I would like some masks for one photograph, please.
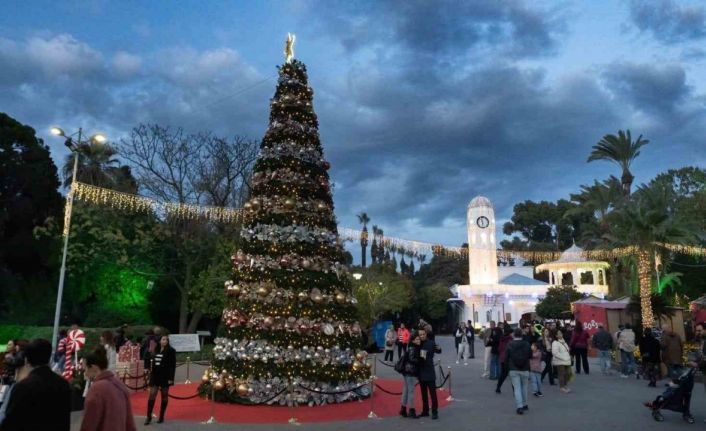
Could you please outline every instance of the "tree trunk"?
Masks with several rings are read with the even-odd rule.
[[[638,273],[640,297],[642,322],[643,328],[651,328],[654,323],[654,318],[651,301],[651,254],[649,250],[641,249],[638,254]]]
[[[185,273],[185,277],[183,285],[181,291],[179,319],[179,333],[186,333],[188,321],[188,299],[190,288],[191,277],[192,271],[192,264],[187,264]]]
[[[191,334],[195,333],[198,325],[203,315],[202,311],[197,311],[192,314],[186,333]]]
[[[629,198],[631,194],[631,186],[634,179],[634,176],[628,170],[624,170],[622,174],[621,180],[624,196],[627,198]]]
[[[367,247],[363,245],[361,245],[361,251],[362,249],[361,256],[362,264],[362,268],[366,268],[366,249]]]

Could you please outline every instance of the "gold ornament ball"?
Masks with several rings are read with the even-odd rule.
[[[301,263],[303,268],[305,269],[309,269],[311,266],[311,261],[307,259],[303,259]]]
[[[284,202],[284,206],[285,208],[290,210],[294,208],[295,207],[295,203],[294,200],[290,199],[286,199]]]
[[[346,299],[346,295],[341,292],[337,292],[339,293],[336,293],[335,298],[336,302],[340,304],[345,303]]]
[[[358,361],[354,361],[352,365],[353,370],[357,371],[358,370],[362,367],[362,363]]]
[[[311,299],[312,299],[313,302],[317,303],[317,304],[322,302],[323,300],[323,296],[320,294],[314,294]]]
[[[237,392],[240,396],[244,396],[248,395],[249,390],[249,386],[247,384],[243,383],[242,383],[237,386]]]
[[[213,385],[214,390],[216,391],[220,391],[224,389],[225,387],[225,385],[223,381],[221,380],[217,380]]]
[[[250,201],[250,202],[252,209],[252,210],[256,211],[259,210],[261,204],[259,200],[258,199],[254,199]]]
[[[250,202],[246,202],[243,206],[245,210],[249,210],[249,211],[253,210],[252,204]]]
[[[256,293],[261,296],[266,296],[269,292],[269,291],[265,286],[261,286],[257,289]]]
[[[303,292],[299,292],[298,297],[300,301],[303,301],[307,299],[308,298],[308,294],[306,292],[302,291]]]
[[[208,373],[204,373],[202,377],[202,382],[204,383],[208,383],[210,380]]]
[[[365,358],[366,357],[365,352],[361,351],[358,351],[355,356],[355,358],[359,361],[363,361]]]

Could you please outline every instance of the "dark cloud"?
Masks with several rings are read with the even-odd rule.
[[[686,74],[682,66],[677,65],[655,66],[645,64],[615,63],[606,67],[603,75],[610,90],[619,97],[624,98],[634,109],[645,112],[670,114],[679,108],[692,91],[686,82]]]
[[[670,0],[657,0],[653,1],[633,0],[630,3],[630,13],[632,21],[640,31],[650,33],[657,39],[666,43],[677,43],[685,41],[703,39],[706,35],[706,10],[703,4],[686,5]]]

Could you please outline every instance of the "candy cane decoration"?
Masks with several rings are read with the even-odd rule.
[[[75,329],[70,331],[67,338],[65,353],[65,363],[64,370],[62,375],[64,379],[69,380],[73,377],[74,368],[73,366],[75,358],[77,364],[77,353],[85,344],[85,333],[79,329]]]

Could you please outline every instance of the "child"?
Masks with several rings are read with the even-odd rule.
[[[530,361],[530,381],[532,382],[533,392],[534,397],[542,397],[543,395],[541,391],[541,375],[543,370],[542,365],[542,351],[539,346],[537,342],[531,344],[532,354]]]

